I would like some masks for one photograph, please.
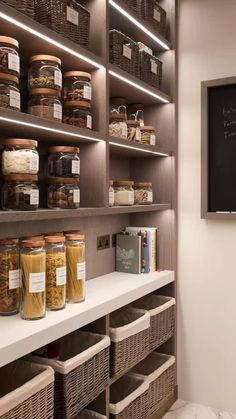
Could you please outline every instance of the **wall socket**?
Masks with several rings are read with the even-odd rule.
[[[100,250],[109,249],[110,247],[110,235],[105,235],[103,236],[98,236],[97,239],[97,248],[98,252]]]

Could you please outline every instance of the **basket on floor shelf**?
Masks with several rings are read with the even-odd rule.
[[[34,9],[35,11],[34,4],[34,0],[1,0],[5,3],[14,8],[18,11],[34,19]]]
[[[145,51],[140,51],[139,55],[140,67],[140,79],[144,81],[150,85],[159,89],[161,87],[162,77],[162,62],[156,57],[149,54]]]
[[[136,43],[132,39],[120,32],[116,30],[110,30],[110,62],[116,66],[136,77],[139,78],[140,74],[139,67],[139,49]]]
[[[54,402],[53,398],[54,392],[54,372],[52,368],[45,366],[30,363],[30,362],[19,360],[0,368],[0,392],[1,396],[0,401],[0,419],[53,419],[54,415]]]
[[[107,417],[94,411],[87,409],[85,409],[75,418],[73,419],[107,419]]]

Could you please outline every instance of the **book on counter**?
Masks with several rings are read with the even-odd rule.
[[[127,227],[125,231],[130,233],[143,234],[147,237],[147,247],[146,252],[144,249],[144,254],[146,255],[145,260],[145,269],[141,272],[147,273],[156,271],[158,266],[157,259],[158,250],[157,241],[157,228],[153,227]],[[147,255],[148,252],[148,257]]]

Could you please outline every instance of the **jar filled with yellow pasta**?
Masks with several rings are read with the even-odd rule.
[[[66,265],[65,240],[65,236],[45,236],[46,250],[46,308],[52,310],[59,310],[65,308],[66,290]]]
[[[20,256],[20,260],[22,272],[22,280],[21,303],[21,310],[20,308],[21,317],[26,320],[34,320],[43,318],[45,316],[46,300],[46,293],[45,289],[46,281],[46,263],[45,240],[30,240],[22,240],[22,247]]]
[[[19,249],[19,239],[1,239],[0,242],[0,315],[11,315],[16,314],[19,310],[19,290],[20,284]]]
[[[66,295],[66,300],[70,303],[74,303],[81,302],[85,300],[85,287],[86,273],[85,250],[85,236],[82,234],[66,234],[66,250],[67,272]]]

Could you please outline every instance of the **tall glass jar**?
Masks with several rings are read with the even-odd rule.
[[[37,151],[38,142],[34,140],[14,138],[10,138],[3,140],[4,149],[2,155],[2,172],[4,175],[15,174],[37,174],[39,169],[39,155]]]
[[[7,73],[19,77],[20,73],[20,69],[19,48],[19,44],[17,40],[13,38],[4,36],[0,36],[0,72],[3,73]]]
[[[151,145],[155,146],[156,145],[156,141],[155,128],[154,126],[144,126],[140,128],[141,130],[141,143],[144,144]]]
[[[26,320],[34,320],[43,318],[45,316],[46,298],[46,263],[45,242],[42,240],[39,241],[35,240],[23,240],[20,259],[22,274],[21,311],[21,317]]]
[[[80,177],[80,167],[79,148],[75,147],[65,146],[54,146],[49,148],[48,167],[48,176],[69,177]]]
[[[37,88],[30,90],[30,99],[28,103],[28,113],[32,115],[51,120],[60,121],[61,123],[62,117],[62,105],[60,99],[61,94],[58,90],[54,89],[44,88]]]
[[[39,190],[36,182],[38,179],[37,175],[16,174],[4,176],[5,182],[2,188],[2,207],[4,210],[27,211],[34,210],[38,209],[39,205]]]
[[[11,109],[16,111],[20,111],[21,104],[19,86],[19,78],[13,75],[4,73],[0,73],[0,107],[2,108],[6,108]]]
[[[114,206],[114,189],[113,184],[114,184],[113,180],[110,180],[109,183],[109,205],[110,207]]]
[[[66,300],[70,303],[74,303],[81,302],[85,300],[85,289],[86,273],[85,250],[85,236],[82,234],[66,234],[66,249],[67,271],[66,296]]]
[[[141,137],[140,124],[138,121],[134,120],[127,120],[127,125],[128,133],[127,137],[128,141],[141,143]]]
[[[140,127],[144,126],[144,105],[142,104],[137,103],[136,105],[135,103],[128,106],[128,119],[133,120],[135,120],[139,122],[140,123]]]
[[[20,278],[19,253],[19,239],[1,239],[0,242],[0,315],[6,316],[16,314],[19,310],[19,300]]]
[[[110,101],[110,113],[113,114],[120,114],[125,115],[125,119],[127,119],[127,111],[126,102],[126,98],[122,97],[112,97]]]
[[[79,208],[80,204],[80,197],[79,178],[72,178],[54,177],[48,179],[49,186],[48,189],[48,208],[55,209],[75,209]]]
[[[134,205],[134,191],[133,187],[134,183],[133,181],[114,181],[115,201],[115,205],[118,206],[130,206]]]
[[[153,203],[153,197],[152,182],[135,182],[134,185],[134,191],[135,201],[134,203],[138,205],[149,205]]]
[[[63,122],[72,125],[79,127],[79,128],[92,129],[92,120],[91,107],[90,103],[83,101],[68,101],[68,100],[64,103],[63,118]]]
[[[76,71],[70,71],[63,74],[63,99],[65,100],[78,101],[82,101],[91,102],[92,91],[91,86],[91,74],[86,72]]]
[[[63,236],[45,236],[46,250],[46,308],[52,310],[59,310],[65,308],[66,290],[66,256],[64,243],[66,238]]]
[[[122,139],[127,140],[127,126],[125,114],[110,114],[109,134],[111,136],[113,136]]]
[[[60,67],[61,65],[61,60],[57,57],[49,55],[35,55],[30,58],[30,68],[28,74],[28,88],[30,89],[41,88],[45,88],[61,90],[62,86],[62,75]]]

